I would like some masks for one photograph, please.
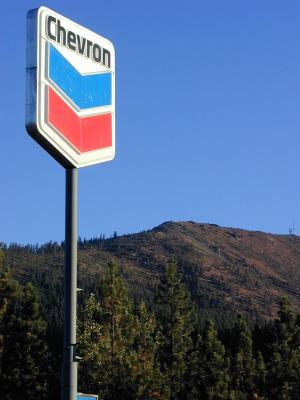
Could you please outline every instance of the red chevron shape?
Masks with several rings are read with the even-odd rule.
[[[83,117],[78,116],[62,99],[52,88],[48,86],[48,123],[50,124],[81,153],[107,148],[112,146],[112,116],[110,113]]]

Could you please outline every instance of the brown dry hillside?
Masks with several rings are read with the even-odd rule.
[[[110,250],[124,268],[129,270],[131,266],[141,273],[146,275],[143,285],[149,285],[152,277],[163,270],[161,269],[171,257],[175,257],[187,283],[190,287],[194,297],[201,308],[201,299],[205,307],[214,307],[226,310],[245,311],[251,314],[267,318],[274,317],[277,311],[279,299],[284,296],[288,296],[297,309],[300,310],[300,237],[292,235],[277,235],[231,228],[225,228],[214,225],[189,222],[167,222],[148,232],[121,237],[107,243],[106,250]]]
[[[119,264],[122,274],[129,284],[136,296],[152,300],[158,278],[169,259],[175,257],[183,277],[191,292],[192,297],[202,310],[208,310],[220,315],[235,312],[246,312],[250,317],[268,319],[276,315],[279,299],[287,295],[296,309],[300,312],[300,237],[293,235],[277,235],[191,222],[167,222],[151,230],[135,234],[116,237],[95,243],[87,243],[79,250],[79,267],[81,284],[91,286],[95,275],[101,275],[108,260],[113,259]],[[11,249],[6,255],[6,262],[11,265],[16,275],[30,280],[31,276],[44,273],[61,275],[63,260],[63,252],[44,254],[31,254],[20,251],[15,254]]]

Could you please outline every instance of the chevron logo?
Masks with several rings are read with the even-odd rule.
[[[49,82],[48,89],[48,124],[54,128],[78,150],[82,153],[92,151],[96,149],[110,147],[112,144],[112,121],[110,109],[112,104],[112,82],[111,73],[100,73],[84,75],[80,74],[72,64],[50,43],[48,47],[49,66],[48,77]],[[82,111],[85,112],[83,116]]]

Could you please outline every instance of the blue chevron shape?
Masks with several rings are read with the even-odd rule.
[[[62,90],[65,95],[81,110],[97,107],[112,105],[112,73],[100,73],[88,75],[81,75],[77,70],[53,45],[49,44],[49,77],[55,84],[58,88]]]

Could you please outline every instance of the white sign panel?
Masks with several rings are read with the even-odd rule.
[[[115,154],[115,53],[113,45],[110,41],[45,7],[29,11],[27,17],[27,76],[26,99],[26,127],[29,134],[58,161],[65,167],[81,167],[111,160]]]

